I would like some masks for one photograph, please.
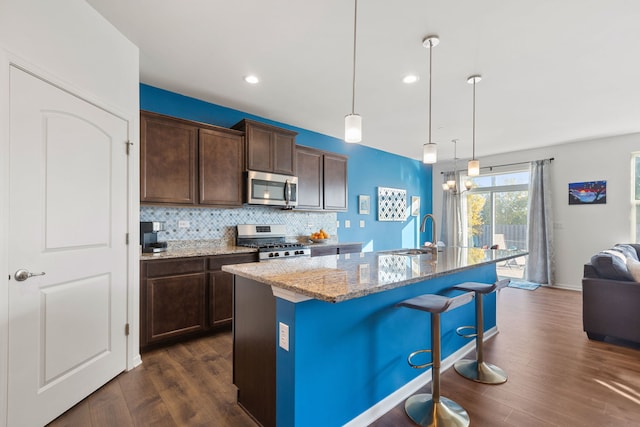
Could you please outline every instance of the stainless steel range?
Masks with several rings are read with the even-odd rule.
[[[251,247],[258,248],[259,257],[259,261],[263,261],[275,259],[310,256],[310,248],[302,243],[286,242],[286,230],[284,225],[261,225],[245,224],[243,225],[237,225],[237,246]]]

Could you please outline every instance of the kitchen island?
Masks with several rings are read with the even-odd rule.
[[[496,280],[496,263],[525,255],[524,251],[485,250],[474,248],[446,248],[435,257],[431,254],[400,251],[350,254],[224,266],[222,270],[235,274],[234,321],[234,383],[238,388],[238,403],[264,426],[317,426],[366,425],[412,394],[429,380],[429,372],[409,368],[405,357],[414,350],[430,347],[429,317],[425,313],[394,308],[399,301],[426,293],[448,294],[453,285],[467,281],[491,283]],[[455,334],[457,326],[474,324],[473,304],[469,304],[442,316],[442,344],[443,368],[473,348],[473,343]],[[484,296],[486,338],[496,333],[495,293]]]

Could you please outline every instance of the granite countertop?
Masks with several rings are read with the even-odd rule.
[[[140,260],[151,260],[190,257],[250,253],[258,252],[256,248],[243,247],[216,240],[191,240],[189,241],[169,241],[167,251],[156,253],[140,253]],[[319,247],[324,246],[331,247],[335,247],[343,245],[357,244],[360,242],[346,242],[330,241],[323,243],[314,243],[310,241],[306,244],[310,247]]]
[[[476,248],[445,248],[434,261],[431,254],[403,255],[388,251],[323,256],[321,257],[286,259],[257,263],[229,265],[223,266],[222,270],[277,288],[311,298],[329,302],[340,302],[395,288],[483,265],[499,262],[529,254],[525,251],[499,250],[487,250]]]
[[[140,253],[140,260],[152,260],[191,257],[249,253],[257,252],[257,248],[242,247],[233,245],[217,240],[197,240],[193,241],[169,241],[167,251],[156,253]]]

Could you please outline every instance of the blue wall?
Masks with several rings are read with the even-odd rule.
[[[452,296],[461,292],[449,292],[452,285],[468,281],[492,283],[496,280],[495,264],[488,264],[410,285],[334,304],[316,300],[293,303],[276,297],[276,321],[289,325],[289,351],[276,347],[277,369],[277,427],[318,427],[341,426],[355,418],[424,372],[410,367],[406,357],[413,351],[430,348],[431,331],[429,313],[394,306],[399,302],[422,294],[435,293]],[[469,340],[456,335],[455,328],[464,325],[473,325],[475,321],[475,306],[473,302],[441,315],[442,359],[446,358],[467,344]],[[484,326],[487,331],[496,326],[496,295],[492,293],[484,297]],[[431,361],[428,355],[419,361]]]
[[[349,211],[336,215],[340,225],[338,233],[340,242],[362,242],[366,251],[391,249],[405,247],[415,247],[431,238],[430,228],[418,238],[420,217],[425,214],[432,213],[432,168],[419,161],[392,154],[357,144],[346,144],[342,140],[282,123],[276,122],[242,112],[143,84],[140,87],[140,108],[144,110],[225,127],[230,127],[244,118],[250,118],[299,132],[295,143],[349,156],[348,157]],[[377,190],[378,186],[406,189],[409,204],[412,196],[419,196],[421,200],[421,208],[419,217],[409,216],[405,222],[377,222]],[[358,195],[369,195],[371,199],[371,213],[367,215],[358,215]],[[351,229],[344,228],[345,220],[351,221]],[[365,220],[365,228],[359,228],[359,220]],[[414,144],[419,142],[396,141],[400,143],[409,143]],[[336,120],[342,120],[342,116],[337,116]]]

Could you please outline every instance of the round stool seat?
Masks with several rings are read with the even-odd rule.
[[[453,297],[449,297],[433,294],[426,294],[405,300],[396,305],[414,309],[432,313],[442,313],[467,303],[471,301],[474,297],[473,293],[466,293]]]
[[[476,282],[466,282],[453,286],[453,289],[479,293],[480,294],[488,294],[495,291],[502,289],[510,283],[510,279],[504,279],[491,284]]]

